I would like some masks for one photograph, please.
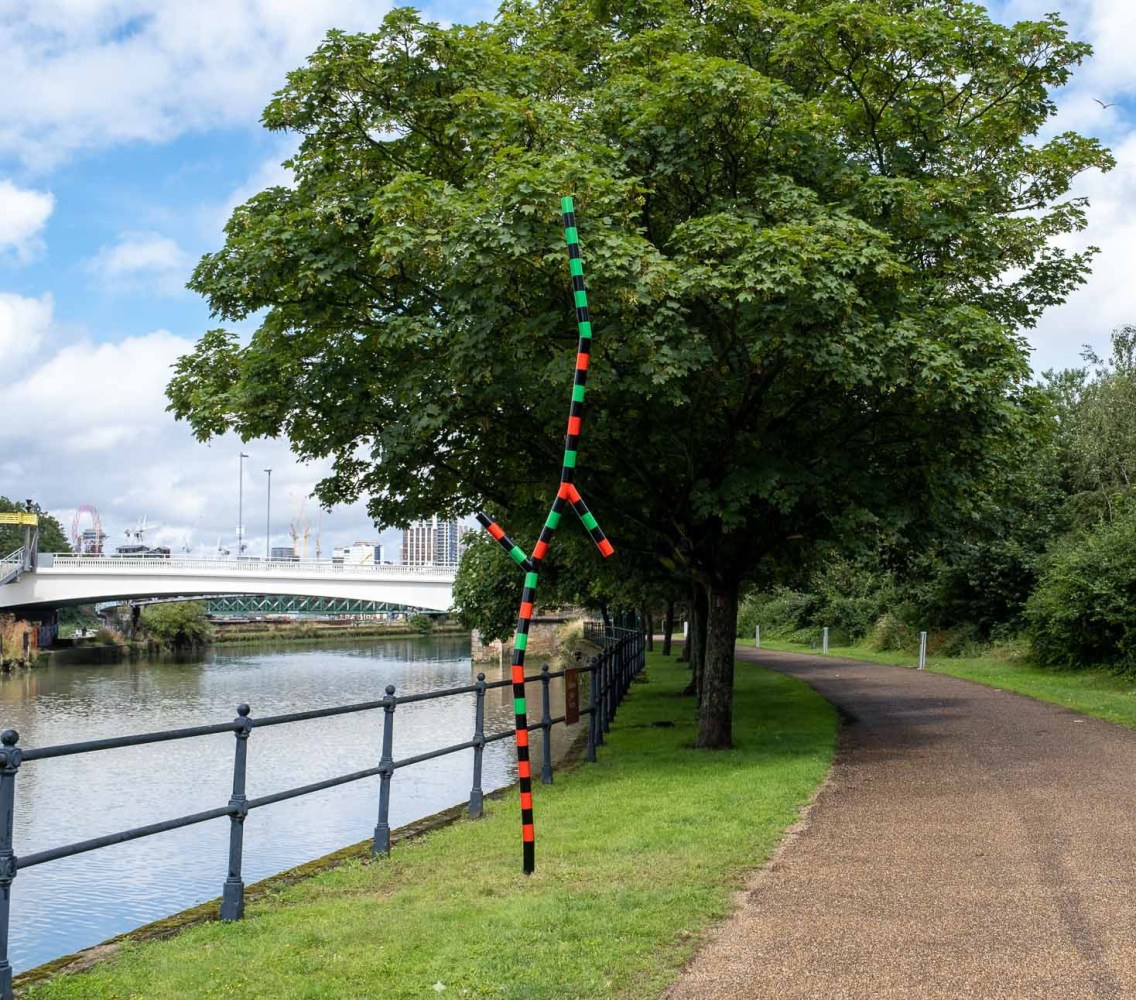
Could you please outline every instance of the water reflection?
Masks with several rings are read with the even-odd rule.
[[[196,662],[143,661],[105,666],[46,668],[0,678],[0,727],[18,729],[23,747],[38,746],[228,720],[245,700],[256,717],[378,699],[390,683],[403,695],[472,682],[466,637],[427,640],[378,640],[335,646],[282,646],[212,652]],[[228,820],[222,819],[22,871],[12,889],[11,957],[16,970],[28,968],[218,895],[226,872]],[[26,763],[16,779],[16,852],[26,853],[224,804],[229,798],[234,738],[229,734]],[[253,811],[245,824],[245,878],[251,882],[370,836],[376,823],[377,777]],[[253,731],[249,744],[248,795],[255,797],[375,765],[379,761],[382,709]],[[467,799],[471,782],[472,750],[397,770],[392,782],[391,824],[398,826]],[[467,695],[398,707],[394,727],[396,760],[472,738],[475,697]],[[487,791],[512,782],[516,772],[511,740],[485,747],[483,787]],[[486,693],[486,731],[492,733],[512,727],[512,693],[505,688]],[[539,719],[540,684],[529,690],[530,715]],[[553,716],[563,712],[563,689],[553,681]],[[561,726],[554,733],[554,752],[560,753],[570,737]],[[539,762],[540,738],[534,733],[534,759]],[[506,676],[495,669],[486,672],[489,681]]]

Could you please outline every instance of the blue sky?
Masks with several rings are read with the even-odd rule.
[[[288,70],[300,65],[330,26],[357,31],[374,27],[389,6],[371,0],[63,0],[0,0],[0,400],[0,494],[35,498],[68,521],[78,503],[95,503],[115,543],[142,516],[157,524],[152,541],[207,550],[234,540],[240,443],[231,438],[201,446],[164,412],[168,367],[211,322],[202,302],[183,288],[195,260],[221,243],[221,228],[231,208],[267,185],[287,180],[280,163],[290,153],[289,139],[267,133],[259,124],[259,113]],[[1136,320],[1136,285],[1130,279],[1132,248],[1136,246],[1136,63],[1129,50],[1136,33],[1136,4],[1114,0],[1008,0],[990,5],[999,19],[1036,17],[1058,7],[1076,35],[1093,43],[1097,53],[1059,96],[1061,112],[1054,131],[1070,128],[1103,138],[1121,161],[1113,174],[1085,176],[1078,187],[1093,200],[1089,231],[1067,242],[1102,247],[1092,281],[1030,333],[1036,369],[1076,364],[1082,343],[1104,347],[1111,327]],[[296,464],[283,441],[246,444],[245,523],[251,553],[264,553],[265,466],[273,469],[273,545],[288,543],[287,527],[322,470]],[[323,547],[379,536],[358,504],[322,516]],[[425,8],[436,19],[489,17],[491,6],[450,3]],[[1105,111],[1092,98],[1117,103]]]

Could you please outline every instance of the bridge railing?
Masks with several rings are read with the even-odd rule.
[[[0,560],[0,585],[1,585],[18,576],[24,567],[25,557],[24,547],[21,548],[12,553]]]
[[[0,733],[0,1000],[13,1000],[13,973],[8,954],[11,887],[19,871],[117,844],[225,817],[230,821],[227,876],[223,882],[219,918],[226,921],[239,920],[244,913],[243,826],[251,810],[370,777],[380,777],[372,855],[388,856],[391,848],[390,801],[394,773],[418,763],[470,749],[474,750],[471,789],[466,812],[472,819],[481,816],[483,804],[482,767],[484,746],[513,737],[514,729],[485,734],[485,691],[511,686],[511,680],[488,682],[480,672],[475,684],[399,697],[393,684],[387,686],[383,699],[254,719],[247,703],[237,707],[237,718],[228,722],[34,748],[20,748],[18,732],[10,729]],[[195,738],[227,732],[235,733],[231,797],[226,805],[20,856],[14,853],[13,824],[16,779],[21,767],[31,762],[116,749]],[[339,776],[258,797],[246,796],[246,767],[250,736],[256,729],[379,709],[383,711],[381,754],[378,764]],[[554,726],[573,723],[588,716],[585,760],[592,763],[633,677],[644,668],[645,636],[633,632],[592,659],[585,667],[552,672],[547,667],[524,680],[541,683],[542,718],[526,728],[543,732],[541,783],[552,784],[553,772],[550,732]],[[470,740],[400,759],[394,757],[395,714],[400,705],[473,694],[474,698],[473,732]],[[554,717],[550,700],[550,681],[565,677],[565,712]],[[579,707],[579,673],[589,674],[589,706]]]
[[[69,554],[40,555],[39,565],[43,569],[105,573],[123,570],[234,572],[291,575],[367,575],[404,577],[409,576],[452,576],[455,570],[450,567],[426,566],[409,566],[398,564],[350,564],[321,561],[139,557],[100,556]]]

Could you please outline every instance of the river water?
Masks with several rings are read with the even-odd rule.
[[[474,677],[467,636],[211,650],[192,662],[142,661],[104,666],[51,666],[0,678],[0,727],[19,730],[21,746],[32,747],[232,720],[238,703],[248,702],[257,717],[380,699],[389,683],[402,695],[471,683]],[[229,819],[220,819],[23,870],[12,885],[10,956],[17,972],[219,896],[227,870]],[[25,763],[17,776],[15,847],[17,856],[226,804],[231,792],[234,736],[226,734]],[[246,884],[370,837],[377,819],[378,777],[253,810],[244,825],[244,875]],[[249,741],[247,795],[254,797],[377,765],[383,713],[379,710],[254,730]],[[469,750],[398,770],[391,781],[392,828],[469,799],[473,752]],[[473,737],[474,695],[399,706],[394,719],[395,760]],[[487,792],[515,780],[514,750],[509,739],[485,747],[483,787]],[[510,730],[513,715],[509,688],[486,693],[486,733]],[[530,722],[539,718],[539,683],[529,690]],[[552,715],[563,714],[563,692],[554,686]],[[569,735],[557,726],[554,751],[559,752]],[[489,681],[504,677],[496,667],[485,670]],[[540,740],[534,733],[533,758],[539,762]]]

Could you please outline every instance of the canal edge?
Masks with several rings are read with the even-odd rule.
[[[76,952],[52,960],[14,976],[13,985],[16,996],[61,974],[85,972],[118,953],[125,943],[144,943],[171,938],[192,927],[220,920],[220,896],[175,913]],[[369,838],[247,885],[245,892],[246,903],[253,903],[276,891],[306,880],[352,860],[383,861],[372,857],[373,840]],[[412,822],[391,832],[392,846],[414,840],[467,818],[468,803],[462,802]],[[587,728],[580,731],[566,749],[559,763],[559,769],[568,773],[575,771],[583,760]],[[519,782],[515,782],[484,794],[486,799],[499,800],[515,792]]]

